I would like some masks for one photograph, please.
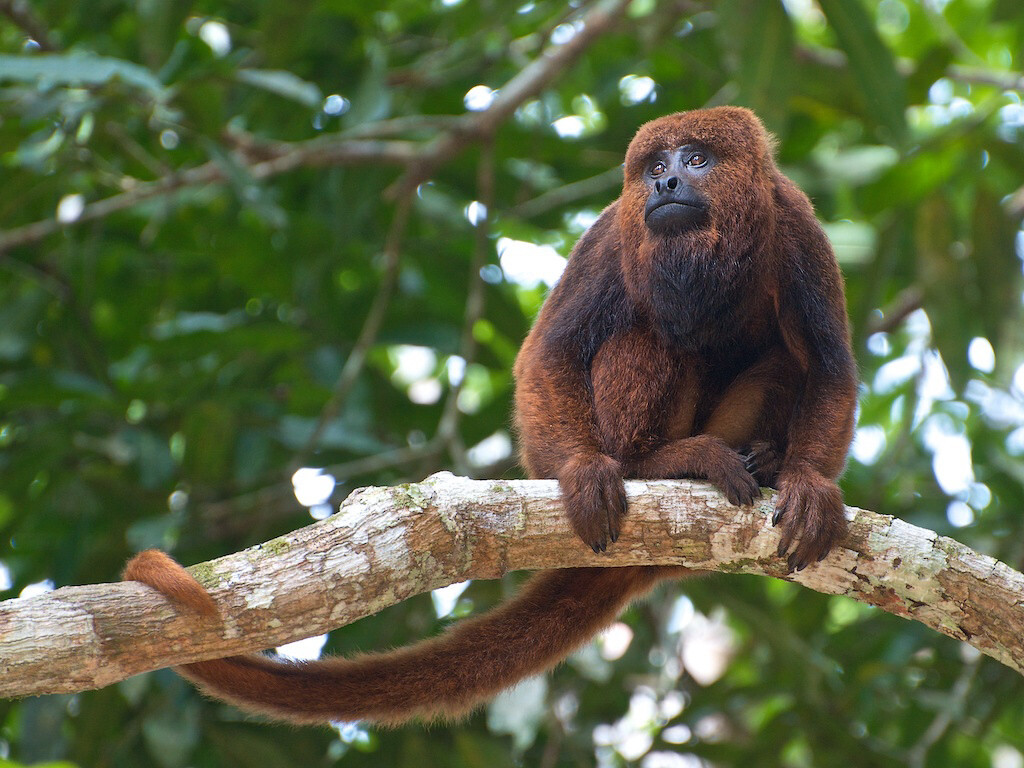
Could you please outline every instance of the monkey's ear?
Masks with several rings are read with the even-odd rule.
[[[829,240],[815,216],[809,200],[792,182],[776,171],[776,192],[778,245],[777,302],[779,320],[786,345],[805,370],[811,370],[831,376],[855,376],[855,367],[850,347],[849,332],[842,275]]]

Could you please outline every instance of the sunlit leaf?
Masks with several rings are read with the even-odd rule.
[[[874,24],[860,0],[820,0],[819,4],[828,19],[830,27],[848,58],[849,64],[857,79],[867,111],[865,117],[887,128],[894,139],[901,139],[906,131],[905,111],[906,105],[906,89],[902,78],[896,70],[892,53],[879,36]]]
[[[152,72],[139,64],[115,58],[82,53],[64,54],[39,54],[28,56],[0,54],[0,82],[6,81],[36,83],[42,86],[63,85],[98,85],[119,80],[148,92],[155,100],[167,97],[164,87]]]
[[[740,85],[739,103],[749,106],[758,112],[769,128],[781,129],[788,114],[788,99],[793,83],[793,32],[790,18],[781,2],[777,0],[728,0],[720,5],[722,21],[721,33],[737,64],[736,77]]]
[[[318,86],[302,79],[290,72],[281,70],[240,69],[235,72],[235,77],[241,82],[251,85],[292,100],[312,109],[320,107],[323,100],[322,94]]]

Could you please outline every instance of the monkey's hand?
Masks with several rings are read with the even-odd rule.
[[[794,541],[799,539],[788,558],[789,571],[802,570],[810,563],[823,560],[848,530],[841,493],[835,482],[812,469],[802,468],[781,471],[778,478],[778,501],[772,523],[780,527],[781,533],[778,555],[782,557],[789,551]]]
[[[567,461],[559,473],[558,478],[569,521],[577,535],[596,552],[605,551],[608,543],[616,541],[619,535],[621,523],[626,511],[626,500],[622,468],[618,461],[604,454],[576,454]]]

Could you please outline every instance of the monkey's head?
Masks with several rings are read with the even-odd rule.
[[[665,116],[642,126],[630,144],[625,159],[625,181],[619,210],[620,224],[628,245],[656,244],[666,240],[685,249],[715,252],[724,244],[732,251],[752,246],[753,226],[764,226],[763,218],[772,208],[771,196],[773,163],[769,136],[754,113],[738,107],[720,107]]]
[[[621,266],[627,291],[634,301],[676,345],[695,348],[723,338],[722,332],[733,309],[748,294],[743,290],[757,271],[758,257],[770,255],[775,232],[775,171],[769,136],[755,114],[743,108],[720,107],[665,116],[641,126],[626,153],[623,191],[617,206]]]

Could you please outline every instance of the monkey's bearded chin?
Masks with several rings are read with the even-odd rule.
[[[711,248],[701,247],[706,239],[688,236],[681,238],[659,238],[643,249],[642,257],[626,270],[629,291],[654,326],[670,344],[686,351],[696,351],[721,342],[728,336],[730,314],[737,304],[740,288],[738,271],[722,261]],[[680,248],[681,241],[690,247]]]

